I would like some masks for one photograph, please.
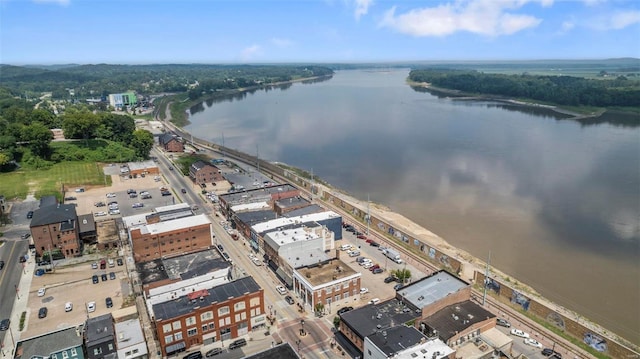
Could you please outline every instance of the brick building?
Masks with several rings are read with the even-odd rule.
[[[186,350],[194,346],[206,345],[220,340],[228,340],[245,335],[258,328],[265,326],[267,320],[264,308],[264,292],[252,277],[245,277],[235,281],[218,286],[189,293],[176,299],[153,305],[150,314],[155,325],[156,334],[162,351],[163,356],[169,355]]]
[[[184,152],[184,144],[177,137],[177,136],[170,133],[166,133],[158,137],[160,146],[167,152]]]
[[[190,216],[177,219],[162,221],[155,223],[146,223],[131,227],[129,227],[129,238],[136,262],[143,261],[148,261],[165,257],[175,256],[181,254],[194,252],[206,249],[212,246],[212,236],[211,223],[205,214]]]
[[[33,217],[30,224],[30,229],[37,255],[41,256],[46,252],[51,251],[54,255],[57,251],[65,257],[81,256],[81,245],[78,233],[78,223],[75,205],[56,204],[42,207],[34,211]]]
[[[207,163],[203,161],[196,161],[190,166],[189,171],[189,175],[192,181],[196,184],[202,186],[204,185],[222,181],[225,180],[220,169],[213,165]]]

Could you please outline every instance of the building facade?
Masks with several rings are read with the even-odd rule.
[[[131,106],[137,106],[137,99],[136,95],[132,92],[125,92],[127,93],[111,94],[109,96],[109,104],[116,109],[121,110],[124,108]]]
[[[109,314],[87,319],[84,332],[84,340],[88,359],[95,359],[116,358],[117,352],[115,340],[113,318],[111,314]]]
[[[200,186],[217,182],[225,180],[219,168],[211,164],[209,164],[203,161],[195,161],[190,167],[189,171],[189,175],[192,181],[196,184]]]
[[[252,277],[245,277],[235,281],[215,287],[190,293],[173,300],[153,305],[151,315],[163,356],[169,355],[186,350],[192,347],[209,344],[218,341],[230,340],[247,334],[266,325],[266,318],[264,306],[264,292]]]
[[[42,207],[34,211],[33,217],[30,224],[30,229],[37,255],[41,257],[46,253],[50,253],[55,257],[60,254],[66,258],[81,255],[81,245],[78,232],[79,231],[75,205],[70,205],[61,204]]]
[[[165,151],[170,152],[184,152],[184,144],[174,135],[170,133],[166,133],[160,136],[159,136],[158,140],[160,145]]]
[[[149,358],[148,350],[145,339],[139,319],[131,319],[115,323],[116,342],[118,359],[145,359]]]

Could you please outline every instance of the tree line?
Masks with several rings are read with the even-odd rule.
[[[569,76],[530,75],[526,74],[513,75],[484,73],[476,71],[444,69],[415,69],[410,72],[409,79],[414,82],[428,83],[436,87],[451,89],[473,94],[484,94],[526,99],[559,105],[578,106],[613,107],[637,107],[640,102],[640,80],[631,80],[624,76],[619,76],[613,79],[591,79]]]

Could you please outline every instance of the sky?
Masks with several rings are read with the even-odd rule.
[[[632,0],[269,0],[0,0],[0,63],[17,65],[34,64],[69,64],[233,63],[360,62],[485,60],[592,59],[631,57],[640,58],[640,1]]]

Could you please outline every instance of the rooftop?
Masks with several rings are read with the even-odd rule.
[[[35,210],[29,226],[32,227],[66,222],[73,223],[77,217],[75,204],[55,204]]]
[[[285,209],[293,207],[298,207],[302,205],[307,205],[311,203],[306,199],[300,196],[295,196],[276,201],[277,205],[281,208]]]
[[[124,321],[115,323],[116,342],[118,348],[122,348],[140,343],[145,342],[145,340],[140,322],[137,318]]]
[[[341,260],[336,258],[308,266],[296,268],[296,271],[300,273],[301,276],[313,286],[318,286],[332,281],[351,276],[359,272],[357,272]]]
[[[256,293],[262,290],[252,277],[245,277],[235,281],[207,289],[202,295],[200,299],[189,299],[188,295],[182,296],[177,299],[153,305],[153,312],[157,321],[169,320],[192,312],[197,308],[210,305],[213,303],[222,303],[234,298],[238,298],[251,293]]]
[[[341,320],[356,333],[359,337],[364,338],[378,331],[405,324],[420,317],[421,313],[417,313],[395,298],[376,304],[368,304],[362,307],[346,312],[341,315]]]
[[[376,332],[375,332],[367,337],[369,341],[386,354],[387,357],[390,357],[397,353],[421,343],[421,341],[426,340],[426,337],[415,328],[404,325],[400,325]]]
[[[277,218],[277,214],[273,210],[269,208],[268,210],[257,210],[241,212],[235,212],[235,216],[243,223],[249,226],[259,223],[272,220]],[[264,202],[257,202],[262,204],[266,202]]]
[[[292,191],[297,191],[297,189],[289,184],[282,184],[274,186],[255,189],[250,189],[239,192],[228,193],[220,195],[220,199],[231,205],[239,203],[247,203],[259,201],[270,200],[272,195]]]
[[[316,213],[322,212],[326,211],[326,209],[316,204],[310,204],[308,206],[296,209],[283,213],[282,216],[287,217],[294,217]]]
[[[271,212],[273,212],[269,203],[265,201],[260,201],[262,202],[257,202],[238,204],[231,207],[231,209],[234,213],[238,214],[247,212],[252,213],[259,210],[268,210]]]
[[[217,250],[212,249],[163,259],[158,259],[146,262],[137,263],[136,267],[141,279],[143,285],[167,279],[186,279],[202,275],[220,269],[226,268],[231,265],[220,256]]]
[[[155,162],[151,160],[146,160],[148,161],[134,162],[128,162],[128,166],[131,171],[138,170],[143,170],[149,168],[156,168],[158,167],[156,163]]]
[[[91,214],[84,214],[86,215],[82,215],[78,216],[79,226],[79,233],[91,232],[96,230],[96,227],[93,215]]]
[[[341,218],[341,216],[336,213],[332,211],[326,211],[322,212],[303,215],[295,217],[282,217],[265,222],[260,223],[251,227],[257,233],[265,233],[274,230],[278,230],[279,228],[294,224],[300,224],[310,222],[317,222],[328,219],[335,218]]]
[[[30,359],[36,357],[48,358],[52,354],[67,349],[81,347],[83,346],[83,338],[81,334],[77,332],[75,327],[71,327],[65,329],[26,339],[18,342],[16,352],[16,359]]]
[[[144,225],[139,226],[141,234],[154,234],[165,233],[171,231],[203,225],[212,224],[208,218],[205,214],[198,215],[172,220]]]
[[[400,296],[417,308],[423,308],[449,295],[469,286],[469,284],[445,271],[441,270],[406,286],[399,290]]]
[[[306,230],[304,227],[300,226],[296,228],[279,230],[269,232],[264,235],[264,240],[269,242],[273,248],[277,248],[291,244],[299,242],[309,241],[319,239],[321,239],[321,237],[315,233],[309,230]],[[313,224],[314,227],[319,225]]]
[[[280,248],[279,252],[279,256],[285,260],[292,268],[298,268],[312,265],[321,262],[327,261],[333,258],[321,248],[322,241],[320,241],[318,246],[309,247],[305,246],[300,247],[293,245]]]
[[[496,317],[495,315],[489,312],[480,306],[468,300],[461,303],[453,304],[442,309],[422,321],[430,328],[436,330],[439,337],[446,341],[457,334],[474,324]]]
[[[438,339],[431,339],[398,353],[394,359],[414,359],[418,358],[437,359],[448,357],[452,353],[457,352],[442,341]],[[466,358],[466,356],[460,356],[458,357]]]
[[[111,313],[87,319],[86,324],[85,331],[86,345],[89,346],[108,341],[114,338],[114,333],[113,318]]]

